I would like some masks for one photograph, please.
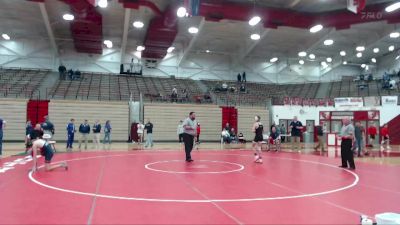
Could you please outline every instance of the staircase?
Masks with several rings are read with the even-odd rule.
[[[206,84],[205,84],[200,80],[195,80],[196,83],[203,93],[207,93],[209,89]],[[209,93],[211,97],[212,102],[217,102],[217,98],[219,100],[217,96],[215,95],[216,94],[210,91],[210,93]]]
[[[39,98],[40,99],[48,99],[49,97],[47,95],[50,91],[53,86],[56,85],[56,84],[59,79],[59,73],[57,72],[50,72],[43,80],[41,84],[38,88],[37,94]]]
[[[320,99],[324,98],[329,97],[329,94],[331,83],[326,82],[324,83],[320,83],[319,87],[316,94],[315,98],[319,98]]]
[[[390,144],[399,145],[400,143],[400,114],[393,119],[387,123],[388,125],[389,130]]]

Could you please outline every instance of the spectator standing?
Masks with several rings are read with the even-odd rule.
[[[26,130],[25,135],[25,143],[28,149],[28,145],[27,145],[29,141],[29,136],[33,130],[33,127],[30,120],[28,120],[25,127]],[[29,147],[31,147],[30,145]]]
[[[200,144],[200,139],[199,139],[201,131],[200,123],[197,123],[197,131],[196,129],[197,135],[196,144]]]
[[[293,120],[290,124],[291,132],[291,136],[292,146],[293,150],[297,148],[298,148],[299,152],[301,148],[300,138],[302,134],[302,126],[303,126],[301,122],[299,121],[298,120],[296,115]]]
[[[382,128],[380,133],[382,138],[381,145],[381,150],[387,149],[385,150],[390,150],[391,148],[389,144],[390,138],[389,140],[389,135],[388,124],[384,124],[384,127]],[[386,149],[384,146],[386,143]]]
[[[341,156],[342,164],[338,167],[344,168],[348,168],[348,165],[349,166],[351,170],[355,170],[355,166],[353,153],[352,150],[351,151],[354,135],[354,126],[350,123],[350,119],[346,116],[342,121],[343,125],[340,132],[339,137],[342,141],[341,142]]]
[[[104,135],[103,144],[105,145],[107,141],[109,143],[107,144],[111,144],[111,135],[112,129],[111,125],[110,120],[107,120],[104,127]]]
[[[196,117],[195,112],[190,112],[189,117],[186,119],[185,120],[183,124],[184,132],[183,138],[185,146],[186,162],[192,162],[193,160],[191,156],[191,152],[193,149],[193,145],[197,135],[196,133],[197,131],[197,123],[195,119]]]
[[[65,66],[62,64],[58,67],[59,75],[59,79],[61,80],[65,80],[66,76],[66,71],[67,71]]]
[[[74,121],[73,117],[67,125],[67,129],[66,127],[67,133],[67,151],[72,151],[73,145],[72,147],[74,140],[74,134],[76,131],[74,123],[75,119]]]
[[[145,129],[147,134],[145,147],[149,147],[147,146],[153,147],[154,143],[153,145],[153,125],[150,121],[150,119],[148,119],[146,124],[145,125],[144,129]]]
[[[368,128],[369,142],[369,146],[372,147],[373,147],[373,143],[374,144],[377,133],[377,129],[374,123],[372,122]]]
[[[99,149],[100,147],[100,139],[101,127],[101,123],[100,125],[99,120],[96,120],[94,125],[93,126],[92,130],[93,132],[93,140],[94,148]]]
[[[237,79],[237,80],[239,84],[242,80],[241,74],[239,73],[238,72]]]
[[[281,129],[280,127],[281,134],[286,135],[287,133],[287,132],[286,128],[284,124],[281,124]],[[281,136],[281,141],[284,142],[285,142],[285,136]]]
[[[365,130],[362,126],[360,122],[356,122],[355,128],[354,131],[355,144],[352,149],[353,151],[357,148],[358,149],[357,156],[360,157],[361,157],[361,153],[363,150],[363,142],[365,134]]]
[[[144,131],[144,127],[146,127],[142,124],[144,123],[140,121],[139,122],[137,125],[138,140],[138,144],[140,144],[143,142],[144,134],[143,136]]]
[[[90,125],[88,124],[88,120],[84,120],[84,123],[79,125],[79,132],[81,136],[80,135],[79,144],[79,151],[81,148],[81,144],[83,140],[85,143],[85,151],[87,148],[88,138],[90,131]]]
[[[322,122],[320,122],[320,125],[316,126],[316,130],[317,134],[318,144],[314,147],[315,151],[318,151],[318,148],[321,148],[321,151],[324,152],[325,152],[325,148],[324,133],[323,129]]]
[[[247,82],[246,73],[247,72],[243,72],[242,76],[242,80],[243,82]]]
[[[45,117],[45,122],[41,124],[41,128],[43,129],[44,134],[47,134],[53,136],[55,132],[55,128],[52,122],[50,121],[49,116],[45,116],[44,119]]]
[[[25,126],[26,130],[26,135],[28,135],[32,132],[33,128],[31,121],[32,120],[28,120],[26,124],[26,128]]]
[[[3,135],[4,129],[6,125],[6,121],[1,118],[0,119],[0,159],[2,156],[2,151]]]
[[[179,141],[179,143],[182,143],[183,141],[183,136],[184,130],[183,125],[183,121],[181,120],[178,125],[177,129],[177,133]]]

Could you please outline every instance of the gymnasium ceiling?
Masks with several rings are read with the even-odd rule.
[[[94,10],[100,14],[102,33],[94,38],[93,46],[84,49],[80,52],[99,53],[107,47],[101,41],[110,39],[113,43],[113,49],[120,50],[123,45],[123,35],[127,37],[125,52],[133,52],[138,45],[144,45],[147,49],[142,53],[151,56],[165,55],[168,45],[174,46],[175,50],[170,54],[177,54],[181,57],[190,54],[215,54],[228,56],[232,59],[261,58],[267,61],[273,57],[277,57],[281,60],[299,60],[298,52],[305,51],[316,55],[316,61],[323,61],[328,57],[333,58],[333,63],[345,60],[357,63],[370,63],[371,58],[378,58],[389,53],[388,47],[394,45],[397,51],[400,46],[400,38],[389,38],[389,33],[400,30],[400,10],[394,12],[397,16],[389,21],[371,19],[365,22],[352,24],[349,28],[336,29],[334,25],[325,28],[317,33],[310,33],[308,29],[296,27],[298,22],[302,26],[308,22],[292,21],[310,15],[322,15],[338,12],[346,13],[346,0],[257,0],[256,2],[248,0],[231,0],[227,1],[215,0],[224,10],[229,10],[232,5],[258,10],[282,10],[289,15],[294,15],[290,22],[293,26],[283,26],[267,25],[266,20],[254,27],[249,26],[245,18],[236,19],[222,18],[216,20],[199,16],[187,18],[176,18],[176,9],[180,1],[156,0],[108,0],[108,8],[95,7]],[[62,19],[62,14],[71,13],[72,6],[70,2],[77,1],[88,2],[96,0],[0,0],[0,32],[9,34],[14,41],[23,38],[49,38],[44,21],[43,14],[38,2],[43,2],[51,29],[54,34],[58,52],[62,52],[68,48],[79,48],[87,42],[80,40],[79,33],[70,29],[71,23]],[[164,29],[163,25],[154,28],[150,21],[160,17],[167,19],[176,20],[175,24]],[[398,1],[388,0],[367,0],[367,8],[377,5],[388,5]],[[150,46],[158,44],[158,38],[163,37],[164,30],[168,30],[165,36],[171,39],[169,44],[162,43],[154,48]],[[361,58],[355,57],[356,47],[362,45],[366,47]],[[132,23],[137,20],[143,21],[144,25],[142,29],[133,28]],[[205,6],[200,9],[204,14],[210,13],[206,0],[200,0]],[[199,27],[199,32],[195,35],[188,33],[188,28],[192,26]],[[257,42],[249,38],[252,33],[259,33],[262,37]],[[322,43],[327,39],[332,39],[335,43],[328,47]],[[345,50],[347,55],[342,58],[339,54],[340,50]],[[130,26],[124,28],[125,17],[129,15],[126,19]],[[380,48],[379,53],[373,53],[372,48]],[[164,15],[160,16],[154,8],[159,9]],[[166,15],[169,9],[174,14]],[[306,56],[306,62],[311,60]],[[76,44],[82,42],[80,46]]]

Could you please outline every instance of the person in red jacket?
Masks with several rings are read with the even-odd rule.
[[[381,130],[381,135],[382,139],[381,144],[381,150],[385,149],[384,148],[384,144],[386,143],[386,150],[391,149],[389,145],[389,135],[388,126],[386,123],[383,128]]]
[[[197,145],[200,144],[200,140],[199,137],[201,132],[201,128],[200,123],[197,123],[197,142],[196,143]]]
[[[369,141],[369,146],[372,147],[373,147],[373,145],[375,142],[375,138],[377,134],[377,129],[374,123],[371,123],[371,124],[368,129]]]

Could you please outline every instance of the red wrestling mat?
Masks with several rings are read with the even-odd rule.
[[[358,224],[360,214],[372,215],[388,211],[398,212],[400,199],[400,166],[384,166],[361,163],[356,164],[357,170],[353,172],[338,168],[339,160],[320,156],[285,153],[264,153],[263,164],[254,164],[251,151],[193,151],[193,157],[195,161],[191,163],[184,162],[184,153],[180,151],[138,151],[136,152],[99,152],[56,154],[53,161],[68,160],[69,170],[58,169],[52,172],[40,171],[34,174],[29,173],[32,162],[22,157],[3,159],[2,164],[8,162],[8,170],[0,169],[0,223],[7,224],[180,224]],[[38,160],[43,164],[43,158]]]

